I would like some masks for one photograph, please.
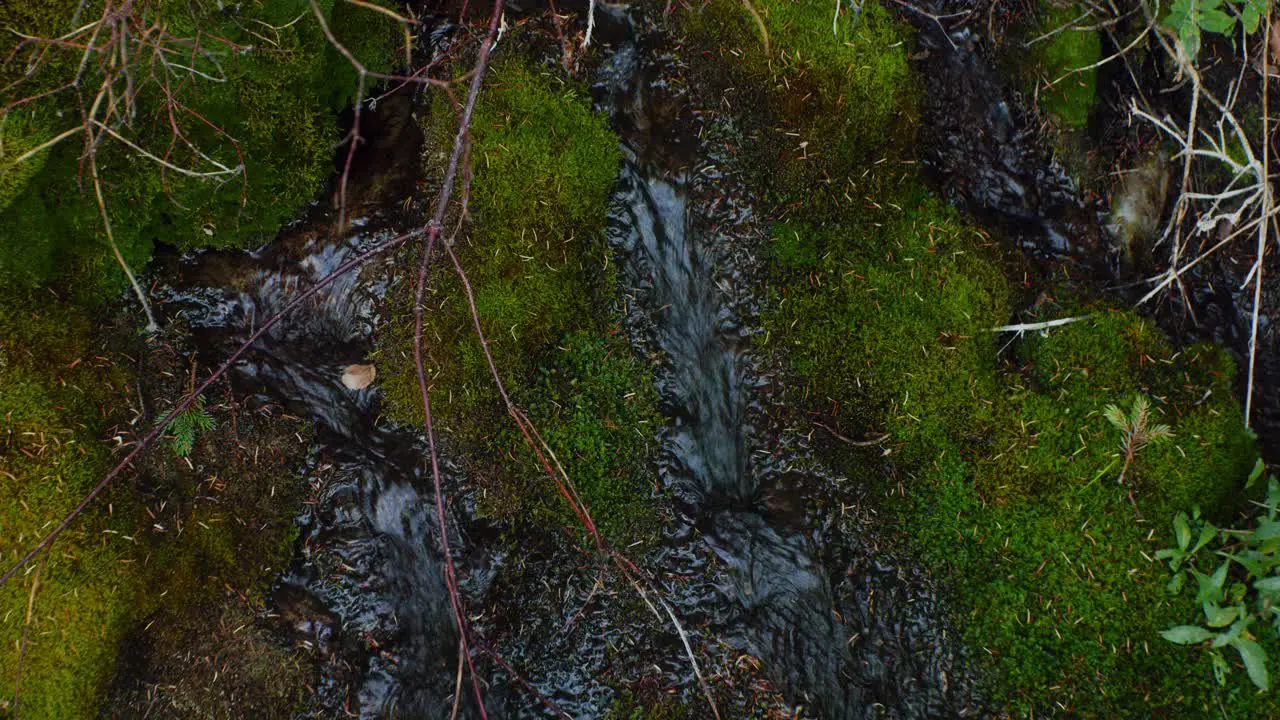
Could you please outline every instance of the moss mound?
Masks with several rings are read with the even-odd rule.
[[[6,441],[0,451],[0,553],[6,570],[49,529],[49,520],[60,520],[108,468],[112,453],[98,436],[114,419],[106,407],[128,407],[131,376],[100,358],[101,350],[92,342],[88,320],[44,296],[5,298],[5,312],[0,315],[0,408]],[[93,715],[93,703],[111,669],[116,643],[128,619],[130,562],[135,558],[129,535],[137,526],[127,509],[117,513],[94,512],[63,534],[44,563],[0,586],[0,668],[4,668],[0,700],[12,702],[22,633],[27,620],[32,588],[39,583],[22,671],[21,716],[33,718],[75,718]]]
[[[471,220],[455,248],[475,293],[476,306],[503,382],[557,456],[607,539],[626,543],[653,528],[648,469],[658,418],[653,378],[623,342],[611,336],[617,315],[598,299],[615,297],[615,281],[603,235],[609,197],[622,158],[618,141],[580,88],[562,79],[560,72],[513,59],[497,63],[481,95],[473,126],[472,165],[474,172],[468,204]],[[433,276],[424,321],[433,412],[439,427],[470,450],[483,513],[503,525],[582,528],[503,409],[475,330],[462,286],[449,267],[439,267]],[[379,340],[390,415],[402,421],[420,423],[423,415],[412,358],[412,277],[393,292],[393,323]],[[438,174],[452,145],[454,111],[440,101],[426,120],[428,174]]]
[[[657,391],[651,371],[632,355],[631,349],[620,339],[587,332],[572,333],[540,363],[539,378],[523,402],[530,417],[574,484],[573,489],[590,511],[599,530],[613,545],[626,544],[649,537],[656,530],[659,518],[650,499],[655,491],[653,476],[644,460],[652,456],[662,418],[656,411]],[[528,477],[523,491],[503,503],[496,497],[488,501],[506,517],[522,517],[570,528],[580,525],[556,486],[548,477],[531,449],[516,454],[509,471]],[[506,447],[519,448],[523,445],[517,432],[507,431]]]
[[[39,559],[0,588],[0,716],[12,703],[24,628],[27,640],[21,668],[20,718],[96,718],[122,648],[136,653],[140,639],[164,637],[218,618],[229,602],[260,606],[265,583],[292,553],[292,518],[300,490],[289,474],[301,450],[241,447],[235,433],[296,444],[294,422],[259,419],[243,412],[235,429],[228,423],[198,440],[190,465],[161,445],[131,473],[123,475],[55,542],[45,561]],[[4,294],[0,326],[0,424],[7,439],[0,448],[0,556],[6,570],[75,505],[115,462],[118,453],[149,427],[132,425],[137,388],[129,364],[81,307],[56,300],[45,291]],[[179,378],[187,357],[169,348],[171,366]]]
[[[1217,703],[1207,660],[1187,659],[1185,650],[1163,641],[1157,633],[1183,621],[1193,605],[1167,593],[1168,571],[1150,558],[1168,543],[1167,523],[1175,512],[1197,503],[1221,517],[1235,509],[1254,458],[1254,444],[1240,422],[1240,409],[1231,396],[1231,363],[1220,351],[1200,346],[1178,353],[1151,324],[1131,313],[1101,309],[1091,318],[1022,342],[1014,349],[1021,365],[999,374],[987,421],[965,429],[936,461],[916,470],[911,499],[899,503],[903,524],[925,558],[953,583],[965,618],[965,640],[990,656],[999,698],[1021,714],[1056,706],[1086,717],[1146,712],[1161,706],[1170,712],[1210,710]],[[1141,450],[1121,485],[1121,436],[1100,413],[1108,403],[1127,408],[1138,392],[1155,398],[1159,421],[1173,426],[1174,439]],[[1243,686],[1221,689],[1229,708],[1246,715],[1272,705]]]
[[[249,246],[266,241],[318,191],[332,171],[338,112],[348,104],[356,88],[356,77],[347,60],[329,45],[306,0],[229,5],[201,2],[132,2],[130,21],[140,27],[164,28],[153,35],[166,51],[131,45],[131,74],[139,88],[129,122],[116,131],[129,142],[104,136],[95,155],[116,243],[135,271],[144,265],[157,241],[184,248],[203,246]],[[0,175],[0,284],[36,287],[68,274],[93,280],[67,284],[87,298],[120,290],[124,277],[110,254],[90,175],[83,159],[83,134],[77,134],[15,166],[13,160],[82,122],[73,90],[64,90],[12,108],[2,116],[4,145]],[[373,69],[387,69],[396,45],[396,25],[383,15],[329,0],[319,3],[338,37]],[[9,102],[59,89],[77,75],[83,53],[74,48],[36,44],[17,50],[17,59],[0,71],[5,86],[18,80],[26,62],[43,52],[38,72],[6,91]],[[83,23],[101,17],[102,4],[62,0],[51,3],[11,3],[0,9],[0,26],[43,36],[59,36],[73,28],[73,16]],[[103,81],[99,61],[90,61],[82,85],[95,87]],[[20,38],[9,32],[0,41],[5,56],[16,49]],[[203,179],[179,170],[205,172],[244,169]],[[82,102],[92,108],[91,93]]]
[[[475,299],[497,367],[514,386],[530,378],[537,355],[569,331],[593,326],[596,320],[589,293],[605,282],[603,233],[607,202],[621,157],[617,142],[603,117],[593,112],[581,89],[564,83],[556,73],[509,60],[493,67],[475,114],[471,152],[474,175],[469,198],[470,232],[455,247],[475,294]],[[439,264],[426,303],[431,310],[425,316],[430,372],[438,391],[432,407],[445,427],[457,427],[473,435],[484,428],[476,410],[490,411],[499,398],[475,332],[465,293],[446,257]],[[386,380],[388,404],[393,417],[421,423],[422,413],[416,377],[409,362],[412,352],[412,276],[392,301],[399,304],[381,347],[391,367]],[[453,142],[454,112],[440,97],[424,123],[428,138],[427,175],[440,174]]]

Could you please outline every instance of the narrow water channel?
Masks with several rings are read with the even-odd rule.
[[[802,495],[833,492],[839,481],[825,472],[795,429],[777,427],[762,391],[774,381],[751,353],[761,269],[752,254],[761,254],[767,231],[728,158],[716,157],[717,145],[698,138],[717,135],[714,128],[692,126],[692,99],[678,86],[679,60],[647,45],[639,17],[616,15],[617,36],[597,90],[623,138],[625,159],[614,201],[609,235],[636,296],[629,325],[640,343],[657,349],[662,358],[658,380],[672,423],[664,438],[663,484],[681,501],[685,519],[714,551],[725,571],[722,602],[735,610],[726,634],[742,649],[762,659],[767,672],[794,701],[821,717],[850,718],[873,716],[918,717],[967,714],[973,702],[971,685],[948,680],[956,662],[930,582],[898,566],[901,559],[886,551],[877,558],[876,544],[821,530],[836,523],[804,508],[821,505]]]

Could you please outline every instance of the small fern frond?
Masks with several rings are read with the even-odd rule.
[[[1103,411],[1103,415],[1111,424],[1124,433],[1128,433],[1129,429],[1129,422],[1123,411],[1117,405],[1111,404],[1105,407]]]
[[[1141,432],[1149,422],[1150,403],[1149,399],[1144,395],[1140,394],[1134,399],[1130,414],[1130,430],[1136,432]]]
[[[205,410],[205,402],[203,396],[196,398],[194,403],[176,415],[168,428],[172,448],[177,455],[185,457],[190,454],[194,447],[199,432],[213,430],[217,424],[216,419]],[[163,421],[162,417],[157,420],[157,424]]]

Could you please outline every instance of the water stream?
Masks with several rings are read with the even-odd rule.
[[[688,95],[677,84],[679,61],[642,33],[642,21],[624,16],[597,89],[623,137],[626,156],[616,193],[609,235],[637,297],[630,319],[633,336],[665,357],[658,380],[673,423],[665,435],[662,480],[682,502],[685,516],[727,569],[723,601],[735,610],[730,634],[741,647],[762,659],[770,675],[797,701],[829,718],[860,717],[883,713],[901,717],[964,713],[972,688],[948,687],[954,661],[930,584],[924,578],[903,576],[891,552],[873,558],[871,546],[822,529],[834,525],[805,494],[838,493],[838,481],[815,462],[805,440],[795,430],[776,427],[765,394],[774,380],[750,353],[760,269],[753,256],[767,232],[728,157],[717,156],[717,144],[692,138],[715,137],[721,128],[692,126]],[[833,589],[832,577],[840,578],[840,599]],[[855,567],[860,580],[847,581]],[[879,592],[878,608],[870,601]]]

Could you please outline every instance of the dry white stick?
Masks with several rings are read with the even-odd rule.
[[[1065,325],[1089,318],[1089,315],[1055,319],[1036,323],[1029,323],[1013,324],[994,327],[988,331],[998,333],[1005,332],[1015,332],[1019,333],[1042,330]]]
[[[718,707],[712,695],[708,684],[697,662],[696,657],[685,631],[667,602],[655,592],[655,598],[662,606],[679,636],[685,649],[687,657],[690,661],[696,677],[699,681],[705,697],[710,705],[713,715],[717,720],[721,719]],[[654,606],[637,578],[631,577],[632,583],[651,612],[661,621],[663,616]]]
[[[1250,426],[1255,375],[1257,348],[1257,341],[1264,274],[1264,258],[1266,250],[1266,242],[1271,223],[1265,219],[1259,225],[1257,237],[1256,254],[1257,274],[1255,280],[1253,304],[1251,316],[1251,331],[1249,345],[1249,361],[1244,418],[1245,425]],[[1268,175],[1270,140],[1268,108],[1268,87],[1269,73],[1264,69],[1262,83],[1262,165],[1261,184],[1264,195],[1263,199],[1264,219],[1270,214],[1266,212],[1271,204],[1271,190]],[[1271,37],[1271,12],[1268,6],[1268,11],[1266,31],[1263,37]],[[1263,64],[1267,65],[1267,53],[1264,47]]]
[[[145,150],[94,118],[91,122],[109,135],[127,146],[138,154],[171,170],[187,176],[208,179],[239,174],[243,169],[243,165],[238,165],[234,168],[228,168],[220,163],[213,163],[221,168],[217,171],[199,172],[175,165]]]
[[[584,49],[590,46],[595,24],[596,0],[590,0],[588,12],[588,21],[586,33],[582,46]]]
[[[83,131],[83,125],[78,125],[33,148],[11,161],[0,167],[0,172],[4,172],[44,150],[49,148],[61,141],[72,135]]]

